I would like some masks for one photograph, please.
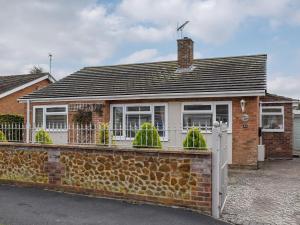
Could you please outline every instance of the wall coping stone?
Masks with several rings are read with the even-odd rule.
[[[211,149],[203,150],[165,150],[146,148],[141,148],[119,147],[98,146],[76,145],[63,145],[35,144],[21,143],[17,143],[1,142],[0,147],[5,146],[16,148],[20,150],[33,150],[68,151],[74,151],[93,152],[97,152],[101,151],[111,153],[118,152],[123,153],[121,152],[139,153],[143,154],[152,153],[160,155],[182,155],[198,157],[205,156],[211,156]]]

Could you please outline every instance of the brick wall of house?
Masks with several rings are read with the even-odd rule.
[[[50,81],[48,80],[43,80],[31,86],[19,91],[5,97],[1,98],[0,99],[0,114],[13,114],[20,115],[24,116],[24,104],[22,103],[20,103],[16,100],[23,96],[29,94],[33,92],[49,85]]]
[[[284,132],[262,132],[262,141],[265,146],[265,156],[267,159],[278,158],[292,158],[293,154],[293,108],[292,103],[273,103],[268,104],[264,104],[264,106],[284,106]],[[285,101],[290,101],[285,98],[278,96],[266,96],[260,99],[262,102]]]
[[[243,98],[233,98],[233,104],[232,108],[233,112],[233,124],[232,128],[233,136],[233,150],[232,148],[233,156],[233,166],[242,166],[253,167],[253,168],[257,167],[257,147],[259,143],[258,129],[259,127],[259,97],[245,97]],[[243,99],[246,101],[246,111],[245,113],[249,115],[249,120],[246,127],[244,127],[244,124],[241,118],[243,113],[241,112],[240,100]]]
[[[15,144],[1,143],[0,148],[0,182],[13,183],[21,185],[39,186],[64,191],[81,193],[113,198],[123,199],[131,201],[149,202],[169,206],[179,206],[197,210],[211,215],[212,199],[212,170],[211,153],[207,151],[163,151],[159,150],[106,148],[102,147],[70,146],[42,146],[22,144]]]

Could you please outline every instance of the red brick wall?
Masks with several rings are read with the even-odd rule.
[[[16,100],[23,96],[29,94],[33,92],[49,85],[50,81],[48,80],[43,80],[31,86],[19,91],[0,99],[0,114],[13,114],[20,115],[24,116],[24,104],[22,103],[20,103]]]
[[[257,167],[257,147],[259,143],[258,131],[259,125],[259,97],[245,97],[243,98],[234,98],[232,103],[233,123],[232,130],[233,134],[232,153],[233,166],[246,166]],[[246,111],[245,113],[249,115],[248,127],[244,128],[243,123],[241,119],[242,114],[240,104],[240,99],[244,99],[246,102]]]
[[[262,132],[262,141],[265,146],[265,156],[267,159],[278,158],[292,158],[293,154],[293,110],[292,103],[279,103],[275,104],[265,104],[262,106],[284,106],[284,132]],[[281,101],[287,101],[279,97],[267,96],[260,99],[264,102]]]

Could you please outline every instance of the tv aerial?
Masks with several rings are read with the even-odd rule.
[[[183,31],[184,27],[191,21],[185,21],[182,25],[178,26],[180,25],[177,25],[177,33],[179,34],[180,32],[180,37],[182,38]]]

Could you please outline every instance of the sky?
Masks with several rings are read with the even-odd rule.
[[[180,37],[176,31],[177,25],[186,21],[190,21],[184,30],[183,35],[194,39],[195,58],[205,58],[257,54],[268,54],[267,75],[268,92],[295,98],[300,98],[300,0],[110,0],[50,0],[0,0],[0,75],[6,75],[28,73],[33,66],[41,66],[45,71],[49,71],[49,53],[53,54],[52,67],[52,73],[56,79],[60,79],[86,66],[97,66],[129,63],[173,60],[177,58],[177,47],[176,40]]]

